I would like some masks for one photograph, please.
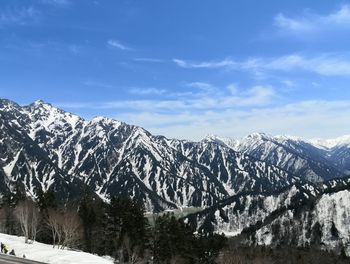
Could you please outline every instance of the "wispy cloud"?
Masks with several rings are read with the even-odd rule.
[[[290,80],[282,80],[281,83],[286,86],[289,87],[295,87],[296,86],[295,82],[294,82]]]
[[[166,91],[165,89],[151,88],[131,88],[129,91],[129,93],[136,95],[161,95],[165,93],[166,93]]]
[[[123,45],[120,41],[113,39],[111,39],[107,41],[107,45],[112,48],[114,48],[126,51],[131,50],[131,48],[127,46],[124,43]]]
[[[344,29],[349,31],[350,21],[350,5],[343,5],[336,11],[326,15],[322,15],[309,13],[305,13],[301,16],[293,18],[285,15],[281,13],[275,16],[274,23],[281,31],[286,32],[297,34],[303,37],[302,33],[312,33],[323,32],[326,30]]]
[[[4,9],[0,11],[0,27],[16,25],[21,25],[21,26],[37,22],[38,18],[39,18],[40,12],[36,9],[34,7],[30,6],[31,7],[25,7],[8,9]]]
[[[188,87],[195,88],[205,92],[209,93],[213,92],[216,88],[211,84],[206,82],[192,82],[184,84]]]
[[[236,95],[237,94],[239,90],[237,85],[234,83],[229,84],[227,87],[226,87],[229,92],[233,95]]]
[[[49,54],[52,56],[71,56],[72,54],[76,55],[81,54],[85,47],[84,45],[76,44],[75,43],[59,42],[51,40],[47,40],[45,41],[17,41],[8,45],[8,49],[9,48],[22,51],[32,55],[41,56],[44,54]]]
[[[343,135],[344,131],[348,131],[347,121],[350,114],[350,101],[322,101],[313,100],[309,101],[302,101],[281,106],[245,109],[227,109],[223,111],[206,111],[198,112],[194,111],[170,112],[165,112],[161,113],[153,111],[135,112],[128,112],[122,113],[115,118],[140,125],[148,129],[155,134],[165,135],[169,137],[199,140],[208,134],[215,134],[228,137],[233,137],[238,138],[254,132],[263,131],[270,134],[289,135],[293,135],[306,138],[323,137],[331,137]]]
[[[114,109],[118,109],[116,119],[141,126],[156,134],[160,134],[168,137],[183,138],[195,140],[199,140],[207,134],[214,134],[232,137],[240,137],[256,131],[262,131],[272,134],[289,134],[308,138],[321,137],[331,137],[344,134],[348,129],[348,118],[350,114],[350,100],[304,100],[291,103],[284,103],[276,104],[277,94],[273,87],[265,86],[255,86],[245,90],[240,89],[235,85],[235,95],[227,94],[226,96],[218,95],[204,96],[200,98],[179,98],[172,100],[163,99],[114,101],[98,103],[94,102],[88,103],[59,103],[60,107],[78,110],[82,108],[96,109],[100,112],[106,111],[115,113]]]
[[[88,80],[82,83],[86,86],[93,87],[97,87],[102,88],[111,89],[115,88],[115,86],[110,84],[98,81],[94,81]]]
[[[182,60],[181,63],[174,61],[178,66],[185,68],[226,68],[227,70],[244,71],[250,71],[262,76],[264,71],[290,71],[295,70],[311,72],[321,75],[328,76],[350,76],[350,54],[330,54],[321,54],[317,56],[306,56],[298,54],[293,54],[277,57],[254,57],[241,61],[237,61],[234,63],[229,63],[225,60],[221,62],[217,62],[215,67],[206,62],[200,62],[192,63]]]
[[[205,109],[202,111],[190,111],[187,109],[177,109],[178,111],[159,111],[151,106],[152,102],[149,102],[148,108],[138,111],[121,111],[115,118],[125,122],[139,125],[149,130],[153,133],[163,135],[169,137],[199,140],[208,134],[215,134],[223,136],[239,138],[253,132],[262,131],[272,134],[286,135],[293,135],[308,138],[313,138],[317,137],[324,138],[342,135],[348,130],[348,118],[350,115],[350,100],[337,100],[333,101],[321,100],[307,100],[276,106],[267,105],[263,107],[218,109],[220,110],[210,109]],[[94,103],[89,104],[85,103],[58,103],[57,105],[63,108],[73,109],[97,107]],[[114,107],[118,102],[110,103],[110,107]],[[143,106],[146,103],[140,101]],[[162,103],[166,106],[166,101]],[[132,105],[131,101],[128,105]]]
[[[135,58],[132,60],[139,62],[145,62],[156,63],[160,63],[165,61],[160,59],[155,58],[151,58],[141,57],[139,58]]]
[[[331,76],[350,76],[350,60],[347,56],[343,55],[331,54],[325,54],[314,57],[306,57],[301,55],[295,54],[285,56],[273,58],[254,58],[242,63],[241,66],[242,69],[261,71],[265,70],[284,71],[298,70],[312,72],[320,75]]]
[[[45,4],[57,6],[63,6],[65,7],[71,4],[70,0],[39,0],[40,3]]]
[[[225,95],[217,93],[213,90],[211,94],[205,93],[194,93],[191,95],[187,94],[186,96],[167,99],[163,98],[156,99],[128,100],[114,101],[88,104],[91,108],[100,109],[127,109],[131,111],[157,111],[161,112],[168,111],[174,112],[203,110],[207,111],[211,111],[243,107],[257,107],[270,104],[275,97],[276,99],[276,92],[271,86],[254,86],[235,95],[227,94]],[[163,94],[167,91],[150,88],[148,89],[138,89],[130,90],[131,93],[137,93],[142,95],[151,94]],[[71,104],[73,105],[80,106],[79,102]]]
[[[178,59],[174,58],[173,61],[175,63],[180,67],[185,68],[226,68],[235,66],[236,64],[233,60],[229,59],[225,59],[220,61],[212,61],[198,62],[194,62]]]

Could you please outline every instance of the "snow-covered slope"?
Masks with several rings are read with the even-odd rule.
[[[259,193],[251,192],[243,192],[221,201],[215,205],[202,211],[189,216],[188,217],[189,221],[199,230],[206,232],[212,232],[223,233],[234,236],[240,234],[246,229],[268,220],[272,214],[276,216],[285,210],[289,206],[294,207],[301,204],[310,198],[314,197],[320,193],[320,189],[309,183],[301,185],[299,184],[294,184],[276,191]]]
[[[59,168],[52,161],[45,151],[42,150],[29,136],[27,132],[19,121],[23,120],[17,117],[23,115],[19,112],[15,111],[4,112],[0,111],[0,180],[2,184],[1,188],[2,192],[11,191],[20,183],[23,183],[26,191],[30,195],[34,195],[40,191],[45,191],[49,188],[53,189],[57,194],[58,198],[64,201],[68,199],[73,200],[76,195],[81,191],[81,181],[76,178],[69,177]]]
[[[310,245],[339,253],[342,248],[350,256],[350,178],[345,178],[328,181],[320,184],[307,183],[303,184],[295,184],[276,192],[270,192],[257,194],[253,193],[242,193],[231,197],[215,205],[200,212],[187,216],[187,221],[197,229],[206,232],[224,233],[230,236],[242,236],[241,241],[250,244],[258,244],[276,246],[282,245],[291,246],[301,246],[306,247]]]
[[[333,139],[325,139],[327,140],[318,139],[310,140],[310,143],[319,148],[323,150],[324,156],[328,161],[334,164],[337,168],[345,173],[345,174],[350,175],[350,135],[346,135]]]
[[[347,204],[341,197],[347,198],[350,180],[344,176],[350,168],[350,149],[348,144],[335,144],[332,148],[321,147],[314,143],[291,137],[279,136],[273,137],[268,135],[255,133],[240,140],[224,139],[213,136],[209,136],[199,142],[171,139],[160,136],[154,136],[142,128],[108,118],[98,117],[91,120],[86,120],[41,101],[23,107],[9,100],[0,100],[0,194],[11,191],[21,183],[29,195],[35,196],[41,191],[53,189],[61,202],[71,201],[78,197],[86,188],[90,188],[103,199],[107,200],[113,196],[128,196],[143,201],[147,211],[160,211],[165,209],[192,206],[206,208],[199,213],[190,216],[188,220],[199,229],[226,233],[231,235],[244,233],[255,237],[255,241],[268,242],[269,236],[264,237],[257,232],[263,228],[274,231],[277,227],[273,224],[276,220],[280,229],[286,221],[307,221],[308,225],[296,230],[301,232],[300,237],[312,231],[316,222],[324,226],[324,243],[330,247],[326,222],[339,221],[331,228],[334,233],[334,226],[344,237],[338,236],[337,243],[348,243],[346,230]],[[330,214],[320,214],[315,208],[332,210],[332,202],[336,219],[330,218]],[[285,230],[292,234],[295,227],[291,225]],[[276,241],[283,242],[283,238],[276,237]],[[322,220],[315,215],[321,215]]]
[[[27,259],[33,260],[46,263],[53,264],[92,264],[90,263],[99,264],[111,264],[115,262],[109,257],[101,257],[88,253],[69,250],[64,250],[51,247],[53,246],[36,242],[29,244],[24,243],[24,237],[14,236],[0,233],[0,241],[5,244],[10,250],[14,249],[17,257],[23,257],[24,254]]]
[[[144,129],[111,119],[98,117],[88,121],[41,101],[22,107],[10,101],[0,100],[1,122],[12,131],[4,135],[0,145],[5,151],[0,163],[4,175],[3,180],[11,183],[19,177],[26,186],[28,193],[35,195],[40,188],[45,190],[62,178],[68,183],[73,180],[82,181],[96,192],[103,200],[115,195],[133,197],[144,202],[148,211],[187,206],[207,207],[242,190],[259,192],[284,187],[296,181],[298,177],[275,166],[238,152],[223,143],[206,140],[195,142],[172,140],[159,136],[154,136]],[[25,146],[32,151],[30,158],[18,160]],[[12,140],[16,138],[13,133],[23,135],[15,145]],[[13,168],[26,167],[25,171]],[[34,158],[40,153],[42,159]],[[42,162],[47,159],[47,164]]]
[[[308,141],[316,146],[327,149],[332,149],[332,148],[341,146],[350,145],[350,135],[345,135],[343,136],[331,139],[312,139]]]
[[[254,157],[258,159],[277,166],[295,175],[299,176],[303,179],[315,182],[319,182],[325,180],[340,177],[344,175],[344,170],[337,165],[328,151],[299,138],[287,136],[272,136],[262,133],[254,133],[239,140],[225,139],[216,139],[216,141],[220,141],[229,146],[236,151],[241,152]],[[350,156],[347,156],[346,160],[350,158]]]
[[[333,193],[326,193],[319,197],[310,207],[306,207],[299,212],[295,210],[289,210],[269,224],[257,230],[254,236],[255,241],[259,244],[272,245],[282,244],[300,246],[304,247],[309,245],[318,246],[323,249],[336,251],[338,255],[343,248],[345,252],[350,257],[350,190],[343,190]],[[275,231],[278,227],[278,232]]]

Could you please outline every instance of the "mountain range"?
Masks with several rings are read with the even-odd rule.
[[[107,201],[114,196],[128,196],[143,202],[147,211],[153,212],[188,207],[199,207],[201,211],[188,216],[187,220],[198,229],[209,231],[224,232],[230,235],[244,234],[248,243],[272,244],[276,241],[304,245],[318,242],[329,248],[341,245],[350,252],[350,194],[349,190],[350,154],[350,136],[329,140],[307,140],[286,136],[272,136],[257,132],[239,140],[209,136],[198,142],[174,139],[153,135],[143,128],[100,116],[89,121],[39,100],[25,107],[2,98],[0,106],[0,193],[12,192],[18,184],[22,185],[28,195],[35,197],[40,192],[52,189],[62,203],[77,198],[87,188],[94,191],[101,199]]]

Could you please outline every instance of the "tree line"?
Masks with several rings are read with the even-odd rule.
[[[116,263],[153,263],[157,264],[184,263],[194,264],[199,263],[215,263],[221,250],[225,245],[226,239],[223,235],[211,234],[199,234],[181,219],[177,219],[173,213],[166,213],[158,216],[154,215],[152,223],[145,217],[145,209],[142,203],[128,198],[114,197],[107,203],[98,198],[93,192],[87,191],[83,193],[80,200],[72,204],[58,205],[53,191],[40,192],[35,200],[25,196],[25,191],[17,187],[14,192],[6,194],[1,198],[0,211],[0,231],[11,235],[21,235],[25,237],[25,243],[33,243],[37,241],[50,244],[59,249],[69,248],[82,250],[91,253],[101,255],[108,255],[114,258]]]

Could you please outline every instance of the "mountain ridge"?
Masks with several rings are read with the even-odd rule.
[[[246,244],[280,245],[288,241],[298,246],[321,242],[326,250],[345,244],[348,256],[350,251],[346,243],[350,243],[346,217],[350,214],[350,205],[343,201],[341,197],[348,197],[350,182],[347,172],[350,168],[350,146],[338,145],[331,149],[321,148],[299,138],[284,136],[272,136],[262,133],[254,133],[240,140],[226,139],[211,135],[199,141],[169,139],[163,136],[155,136],[143,128],[108,118],[98,117],[87,120],[41,101],[37,101],[27,106],[21,106],[11,101],[0,99],[0,196],[13,191],[20,183],[28,195],[36,198],[42,191],[53,190],[62,204],[77,200],[86,188],[107,202],[114,196],[133,198],[143,203],[147,212],[157,212],[187,207],[199,207],[198,213],[187,216],[186,220],[198,230],[205,232],[224,232],[228,235],[243,236]],[[322,206],[331,210],[332,204],[337,203],[334,214],[340,218],[338,222],[332,215],[324,213],[319,217]],[[339,230],[339,237],[332,237],[333,230]],[[275,229],[282,230],[285,234],[282,238]],[[301,227],[293,226],[293,221],[300,222]],[[302,239],[290,235],[295,231]],[[302,224],[302,219],[306,219],[308,224]],[[335,222],[331,227],[327,222]]]
[[[337,170],[331,161],[325,158],[325,152],[301,140],[295,140],[289,137],[273,137],[260,133],[251,134],[241,141],[225,140],[215,136],[207,137],[200,141],[169,139],[163,136],[155,136],[143,128],[112,119],[99,116],[88,121],[74,114],[67,112],[41,100],[22,107],[13,101],[1,99],[0,103],[1,121],[15,127],[32,140],[38,150],[43,153],[67,178],[75,178],[85,183],[102,198],[106,200],[115,195],[126,195],[142,200],[149,211],[188,206],[208,207],[219,201],[242,191],[262,192],[268,190],[276,190],[297,181],[306,181],[319,182],[343,176],[343,172]],[[15,159],[18,150],[8,154],[12,157],[1,162],[0,167],[6,171],[7,180],[14,176],[8,169],[10,165],[16,168]],[[37,172],[32,175],[42,185],[48,184],[49,177],[36,178],[41,173]],[[10,151],[12,146],[6,146]]]

